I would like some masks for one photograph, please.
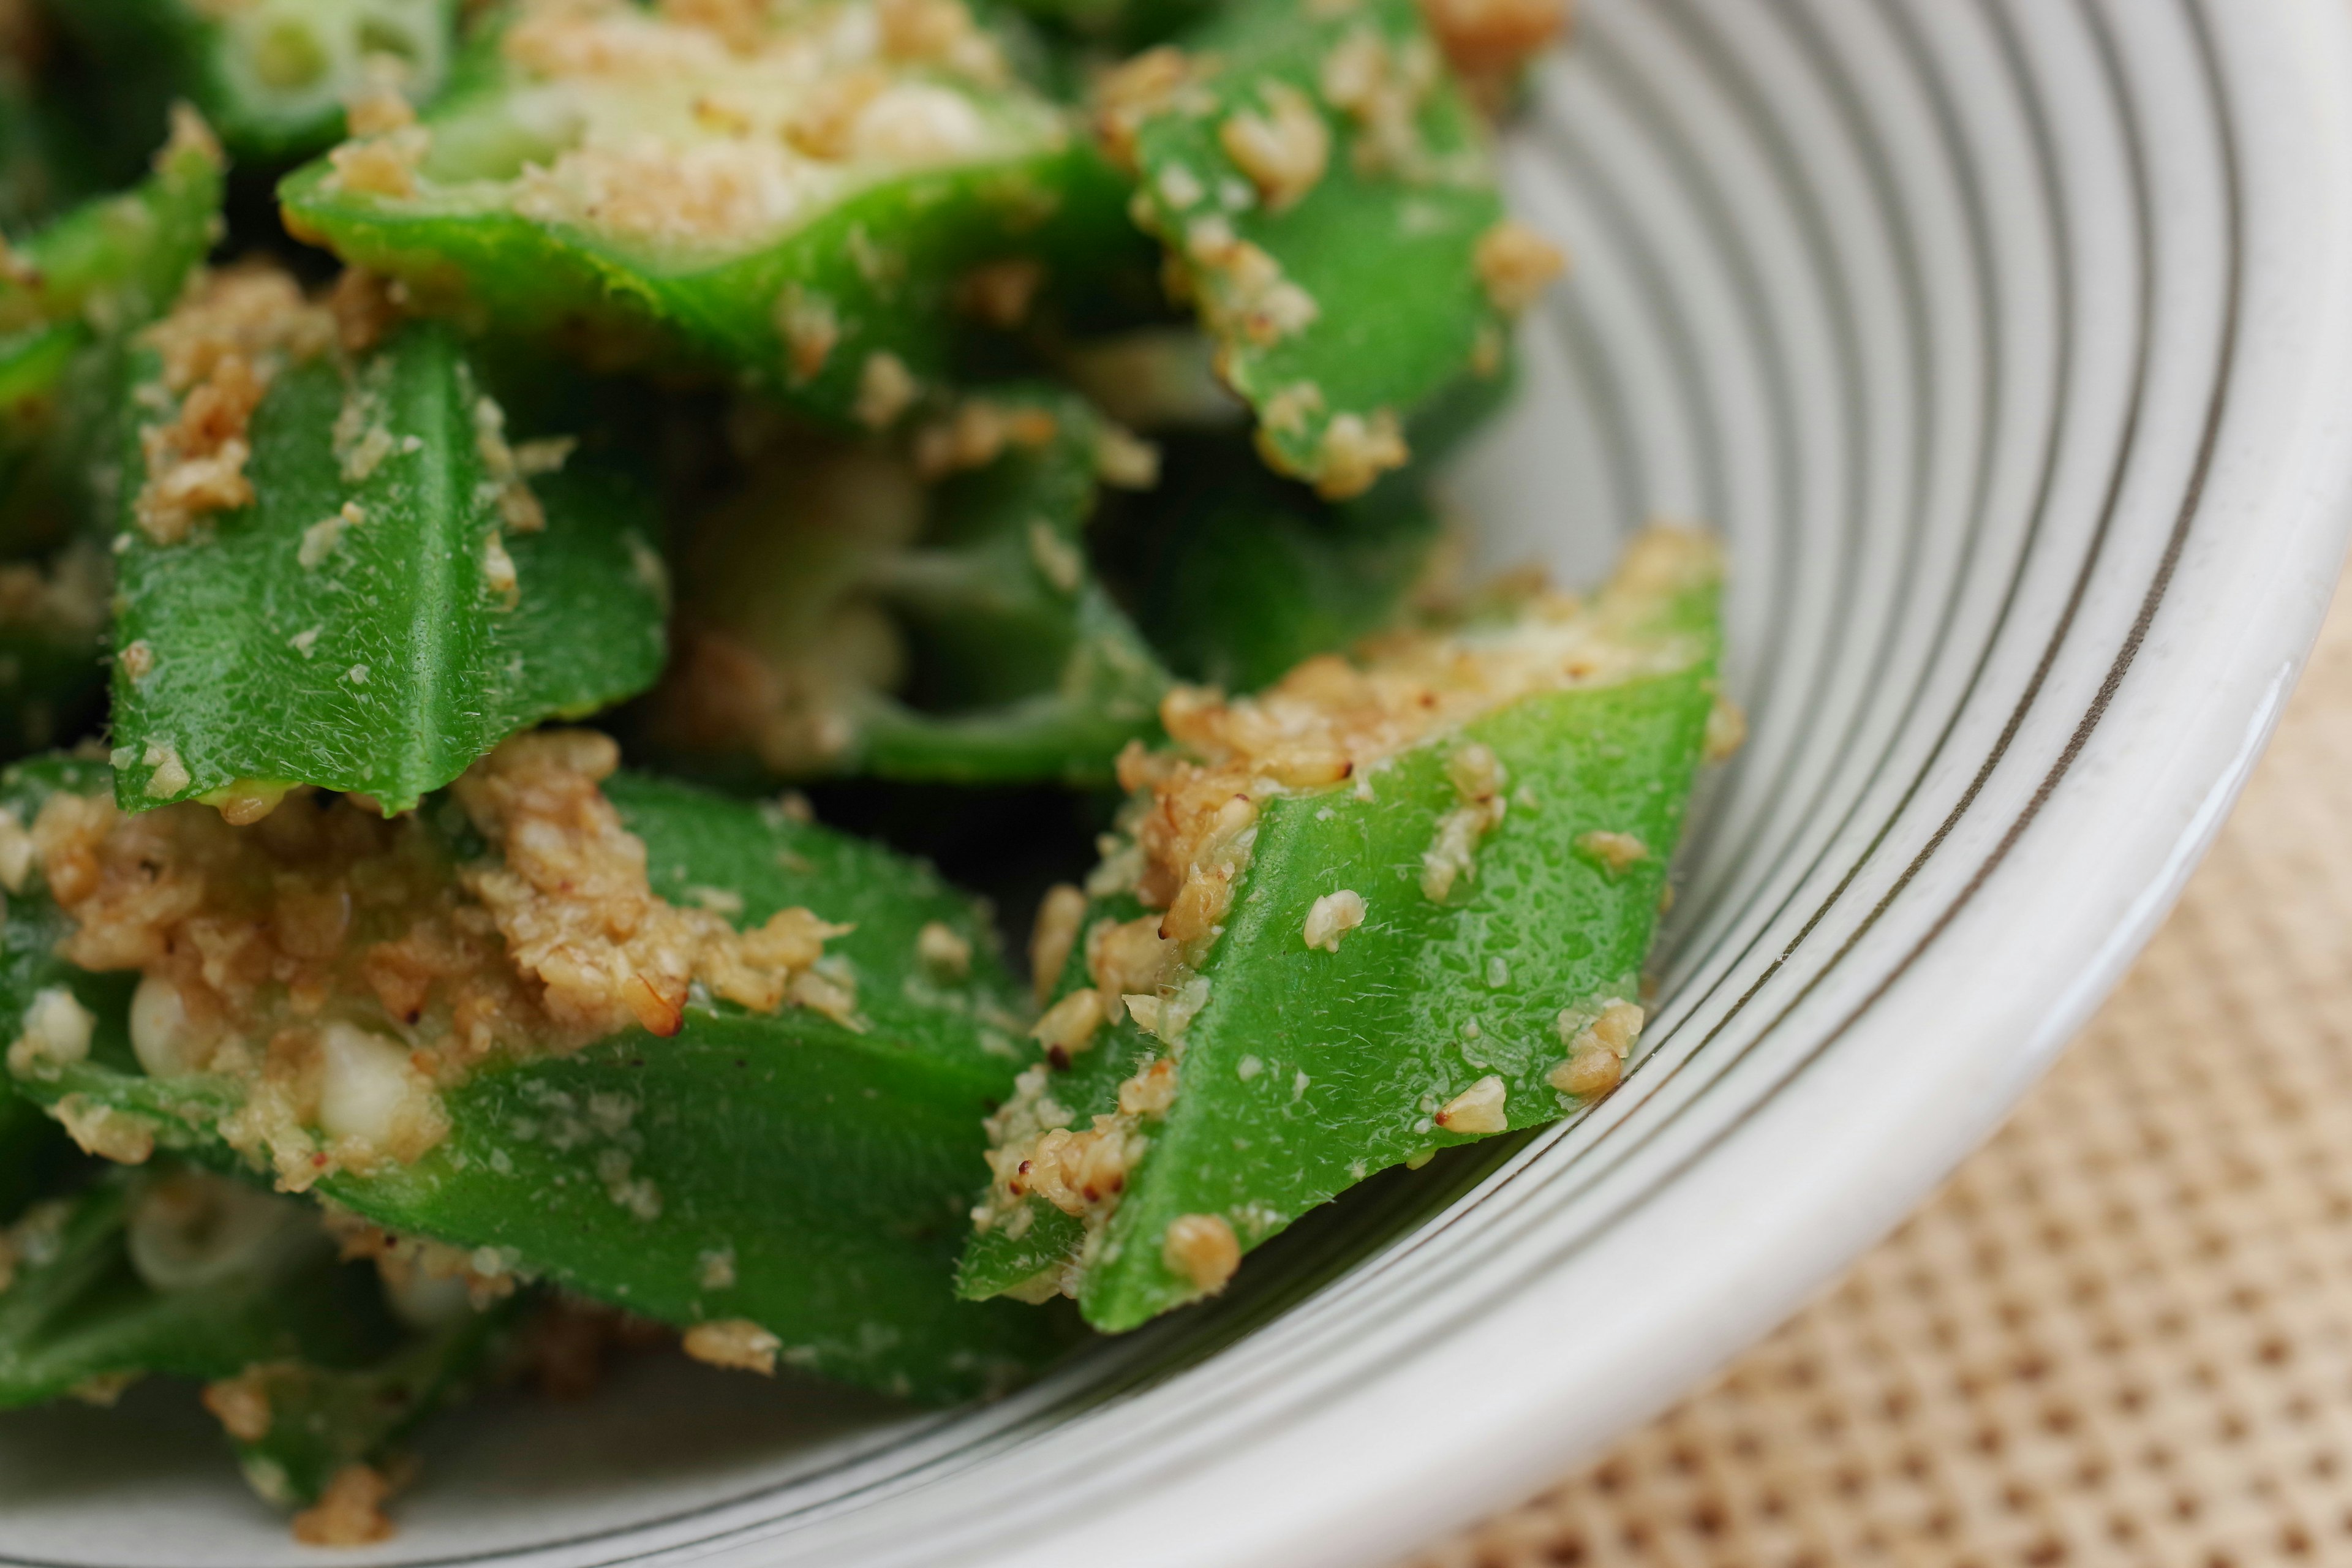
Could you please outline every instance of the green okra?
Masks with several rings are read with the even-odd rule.
[[[201,121],[182,117],[145,181],[124,194],[91,200],[58,216],[27,237],[12,237],[8,266],[0,268],[0,374],[9,405],[24,395],[22,365],[50,361],[56,351],[43,348],[49,329],[70,324],[89,334],[120,332],[152,319],[170,307],[185,279],[219,237],[225,163],[219,147]]]
[[[494,1253],[513,1269],[659,1321],[761,1346],[778,1362],[925,1401],[954,1400],[1001,1387],[1038,1365],[1064,1340],[1064,1328],[1011,1305],[960,1302],[950,1288],[971,1167],[982,1146],[980,1121],[1024,1059],[1022,997],[995,955],[983,912],[917,863],[768,808],[648,778],[619,776],[606,787],[625,825],[645,842],[650,886],[673,902],[721,906],[748,929],[793,907],[851,928],[827,943],[824,973],[855,995],[855,1016],[841,1019],[800,1005],[761,1015],[694,991],[667,1038],[632,1027],[565,1057],[495,1058],[439,1094],[448,1132],[414,1163],[324,1175],[316,1192],[386,1229]],[[6,906],[12,943],[49,956],[6,978],[20,1013],[53,985],[68,984],[99,1023],[86,1057],[28,1063],[17,1084],[104,1145],[110,1131],[231,1169],[245,1168],[222,1138],[222,1121],[248,1103],[240,1079],[211,1073],[148,1078],[132,1057],[121,976],[66,974],[54,948],[68,920],[40,890],[37,874]],[[46,760],[9,771],[0,798],[27,822],[54,791],[102,792],[103,767]],[[479,850],[454,805],[428,803],[420,823],[462,858]]]
[[[1128,502],[1109,531],[1105,570],[1128,590],[1138,625],[1170,668],[1183,679],[1244,693],[1265,686],[1314,655],[1339,651],[1394,625],[1442,531],[1417,472],[1392,476],[1362,497],[1335,504],[1269,472],[1244,442],[1229,435],[1187,432],[1165,437],[1161,486]]]
[[[917,437],[912,460],[871,447],[793,446],[771,458],[751,488],[706,521],[686,555],[679,635],[685,649],[656,723],[678,752],[749,751],[779,775],[855,773],[908,781],[992,783],[1043,779],[1100,783],[1127,742],[1151,733],[1167,674],[1091,569],[1088,531],[1105,468],[1137,482],[1151,456],[1064,390],[1026,383],[983,390]]]
[[[454,47],[459,0],[259,0],[228,6],[194,0],[73,0],[53,8],[68,37],[99,66],[110,116],[144,129],[173,99],[193,102],[238,159],[279,164],[322,151],[346,134],[345,103],[386,80],[423,102],[446,78]]]
[[[1137,980],[1134,942],[1159,954],[1157,931],[1183,919],[1193,883],[1149,910],[1107,874],[1039,1034],[1060,1046],[1066,1070],[1033,1068],[993,1126],[995,1174],[960,1275],[967,1296],[1074,1294],[1088,1322],[1116,1331],[1221,1288],[1242,1253],[1372,1173],[1456,1142],[1557,1120],[1612,1087],[1640,1021],[1641,978],[1689,786],[1709,737],[1717,646],[1715,557],[1691,535],[1649,539],[1591,611],[1564,621],[1539,605],[1509,628],[1466,632],[1422,668],[1529,654],[1552,675],[1503,687],[1515,695],[1391,751],[1342,782],[1263,791],[1253,821],[1223,825],[1192,867],[1223,868],[1231,897],[1213,928]],[[1195,809],[1215,766],[1156,784],[1144,830]],[[1314,689],[1287,682],[1278,695],[1295,719]],[[1094,986],[1129,994],[1112,1023]],[[1213,814],[1234,793],[1210,792]]]
[[[412,322],[356,360],[322,352],[278,374],[251,418],[250,504],[205,517],[168,543],[155,536],[157,480],[142,452],[157,401],[134,393],[124,413],[112,726],[121,803],[132,809],[184,798],[268,797],[295,783],[362,792],[397,811],[447,783],[509,733],[551,715],[581,715],[644,689],[662,668],[667,587],[652,499],[628,474],[593,451],[570,454],[563,437],[509,441],[499,408],[447,327]],[[133,374],[154,391],[161,360],[152,347],[133,362]]]
[[[1256,411],[1260,448],[1271,465],[1337,499],[1359,494],[1409,458],[1413,420],[1463,382],[1502,373],[1509,310],[1546,280],[1557,257],[1505,222],[1486,129],[1450,75],[1413,0],[1324,7],[1306,0],[1257,0],[1233,7],[1121,68],[1104,89],[1102,121],[1111,155],[1137,173],[1136,217],[1167,245],[1171,268],[1218,342],[1222,375]]]
[[[225,165],[219,149],[199,121],[183,115],[144,180],[127,192],[88,200],[31,232],[12,234],[7,264],[0,268],[0,547],[12,555],[50,547],[93,519],[112,458],[106,435],[113,424],[114,361],[127,334],[168,310],[220,233]]]
[[[939,383],[968,323],[1016,325],[1042,298],[1085,303],[1134,258],[1135,239],[1122,212],[1126,186],[1058,107],[1013,78],[994,38],[973,26],[900,41],[873,0],[752,21],[744,38],[619,4],[584,8],[519,0],[485,21],[447,93],[420,124],[353,143],[288,178],[280,193],[289,229],[405,285],[418,304],[562,338],[602,360],[695,364],[743,378],[819,419],[877,429],[894,424]],[[812,47],[829,60],[821,77],[803,69]]]
[[[266,1363],[243,1369],[235,1383],[268,1423],[257,1434],[231,1432],[230,1438],[245,1478],[259,1496],[284,1508],[315,1503],[336,1476],[351,1465],[378,1462],[392,1455],[428,1417],[472,1394],[538,1298],[526,1292],[478,1310],[461,1307],[457,1321],[414,1335],[381,1360],[358,1367],[333,1367],[299,1360]]]
[[[0,1293],[0,1409],[34,1405],[78,1392],[104,1396],[132,1378],[150,1373],[206,1379],[230,1376],[257,1363],[299,1357],[329,1364],[348,1364],[379,1353],[397,1337],[372,1268],[344,1264],[310,1206],[167,1161],[146,1169],[110,1169],[68,1194],[37,1204],[4,1233],[11,1279]]]

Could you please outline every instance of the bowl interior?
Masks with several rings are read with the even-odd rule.
[[[1504,153],[1520,216],[1570,243],[1574,273],[1525,326],[1521,397],[1449,480],[1492,566],[1541,560],[1569,582],[1599,576],[1625,533],[1654,515],[1710,522],[1730,541],[1729,685],[1752,721],[1745,752],[1707,782],[1681,858],[1653,1027],[1628,1085],[1582,1122],[1454,1152],[1419,1173],[1380,1178],[1258,1253],[1227,1298],[1083,1353],[1040,1385],[990,1408],[933,1415],[803,1384],[765,1384],[656,1357],[574,1408],[501,1399],[434,1431],[399,1540],[349,1562],[604,1564],[705,1552],[722,1563],[1076,1561],[1079,1518],[1107,1519],[1223,1465],[1251,1463],[1307,1518],[1433,1519],[1458,1504],[1374,1499],[1376,1467],[1312,1466],[1286,1437],[1484,1332],[1513,1301],[1614,1313],[1639,1292],[1596,1260],[1618,1220],[1723,1168],[1751,1123],[1825,1079],[1929,1084],[1982,1043],[1985,1080],[1809,1261],[1713,1320],[1719,1345],[1754,1331],[1978,1134],[2127,952],[2240,764],[2224,747],[2138,789],[2109,749],[2155,731],[2189,633],[2242,596],[2200,502],[2231,479],[2230,390],[2249,381],[2250,237],[2288,197],[2244,171],[2267,153],[2263,125],[2304,112],[2275,73],[2315,53],[2291,26],[2186,0],[1588,0],[1573,50],[1547,64]],[[185,1394],[142,1388],[118,1408],[0,1416],[0,1562],[111,1568],[310,1561],[243,1491]],[[2262,645],[2206,667],[2207,692],[2258,740],[2265,686],[2307,636],[2342,528],[2238,523],[2306,580]],[[2057,845],[2033,868],[2049,818],[2084,796],[2147,819],[2095,900]],[[1992,999],[1955,932],[2054,908],[2044,965],[2010,964]],[[1131,1538],[1132,1560],[1232,1562],[1276,1531],[1255,1516]],[[1705,1352],[1651,1344],[1636,1319],[1615,1351],[1662,1392]],[[1622,1411],[1559,1421],[1559,1447],[1595,1439]],[[1656,1302],[1726,1288],[1693,1278],[1658,1283]],[[1894,1008],[1932,981],[1941,1012]],[[2273,302],[2321,296],[2299,273]]]

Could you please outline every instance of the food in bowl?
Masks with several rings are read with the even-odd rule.
[[[0,793],[0,1005],[10,1020],[0,1131],[0,1407],[112,1396],[149,1374],[195,1382],[254,1485],[316,1543],[377,1540],[416,1423],[523,1367],[570,1382],[606,1347],[668,1335],[713,1365],[838,1379],[920,1403],[984,1398],[1032,1376],[1088,1331],[1121,1331],[1224,1289],[1250,1249],[1377,1171],[1577,1111],[1615,1087],[1643,1024],[1642,977],[1694,773],[1738,738],[1716,683],[1717,554],[1696,531],[1651,528],[1589,602],[1518,581],[1472,593],[1449,581],[1431,468],[1508,390],[1508,326],[1559,270],[1559,252],[1503,212],[1488,122],[1561,19],[1545,0],[967,5],[959,0],[521,0],[496,5],[104,0],[13,17],[0,366],[8,731]],[[996,916],[1034,904],[1019,973]]]

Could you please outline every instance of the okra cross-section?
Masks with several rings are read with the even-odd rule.
[[[523,440],[446,327],[418,322],[384,329],[345,292],[341,313],[305,299],[283,272],[247,267],[210,275],[142,339],[122,416],[113,727],[121,801],[131,808],[197,797],[249,816],[296,783],[360,792],[397,811],[447,783],[510,732],[550,715],[584,713],[645,689],[662,667],[667,584],[647,495],[562,435]]]
[[[1016,1307],[958,1301],[950,1280],[982,1118],[1034,1046],[980,911],[919,865],[767,808],[647,779],[613,776],[616,750],[600,735],[545,731],[511,741],[417,816],[388,822],[343,801],[297,793],[247,828],[194,805],[122,815],[94,775],[59,777],[53,764],[16,769],[5,793],[29,842],[6,919],[49,923],[66,975],[23,999],[16,1079],[90,1151],[129,1162],[165,1146],[317,1193],[391,1232],[454,1245],[497,1272],[540,1279],[683,1329],[690,1353],[761,1372],[793,1365],[927,1400],[956,1399],[1003,1386],[1052,1352],[1060,1329]],[[127,1006],[98,988],[128,971],[139,977]]]
[[[1129,250],[1123,184],[1055,106],[1015,79],[999,43],[958,0],[853,0],[814,6],[644,7],[625,0],[519,0],[487,17],[450,91],[422,121],[357,139],[289,179],[281,193],[289,227],[373,270],[404,279],[417,300],[584,342],[601,355],[682,360],[746,375],[812,415],[880,429],[898,421],[940,377],[961,324],[1018,325],[1045,290],[1081,282]]]
[[[1107,783],[1121,746],[1150,731],[1167,675],[1093,570],[1088,532],[1101,483],[1148,483],[1154,454],[1063,389],[1018,383],[976,391],[899,446],[822,440],[791,443],[764,458],[744,490],[702,522],[684,553],[678,658],[653,706],[658,738],[675,753],[749,753],[780,775],[862,772],[891,778],[965,783],[1042,779]]]
[[[348,1365],[383,1352],[399,1337],[372,1269],[345,1265],[312,1207],[173,1162],[161,1160],[146,1171],[114,1170],[33,1206],[0,1237],[0,1409],[36,1405],[70,1394],[104,1396],[149,1373],[204,1378],[229,1377],[257,1363],[303,1358],[323,1365]]]
[[[1248,701],[1178,692],[1164,715],[1178,752],[1128,759],[1132,839],[1097,871],[1090,904],[1072,891],[1048,901],[1036,942],[1040,970],[1060,991],[1034,1031],[1050,1053],[992,1121],[991,1175],[960,1281],[967,1295],[1073,1296],[1095,1326],[1118,1331],[1224,1286],[1246,1250],[1372,1173],[1446,1145],[1556,1120],[1612,1089],[1643,1021],[1641,979],[1694,771],[1729,721],[1715,695],[1715,552],[1700,535],[1653,531],[1589,609],[1539,598],[1503,625],[1398,639],[1362,667],[1318,658]]]
[[[1218,342],[1220,374],[1256,411],[1259,447],[1271,465],[1335,498],[1353,496],[1409,459],[1413,420],[1460,382],[1501,374],[1509,317],[1533,300],[1561,266],[1558,251],[1503,213],[1485,129],[1455,83],[1413,0],[1325,6],[1309,0],[1252,0],[1121,66],[1097,90],[1098,116],[1107,152],[1138,178],[1134,214],[1167,247],[1171,277],[1193,300]]]
[[[237,157],[276,163],[318,153],[345,134],[347,104],[396,89],[424,100],[438,89],[450,64],[459,0],[249,0],[226,5],[201,0],[77,0],[54,9],[68,35],[106,67],[101,79],[111,113],[135,126],[172,98],[194,102]]]

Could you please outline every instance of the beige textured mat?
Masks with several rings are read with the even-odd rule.
[[[1930,1204],[1821,1300],[1682,1405],[1538,1500],[1429,1553],[1415,1568],[1619,1564],[1685,1568],[1832,1568],[1877,1563],[1983,1568],[2143,1564],[2227,1568],[2352,1563],[2352,591],[2341,591],[2320,647],[2261,770],[2178,910],[2113,1000],[2001,1132]]]

